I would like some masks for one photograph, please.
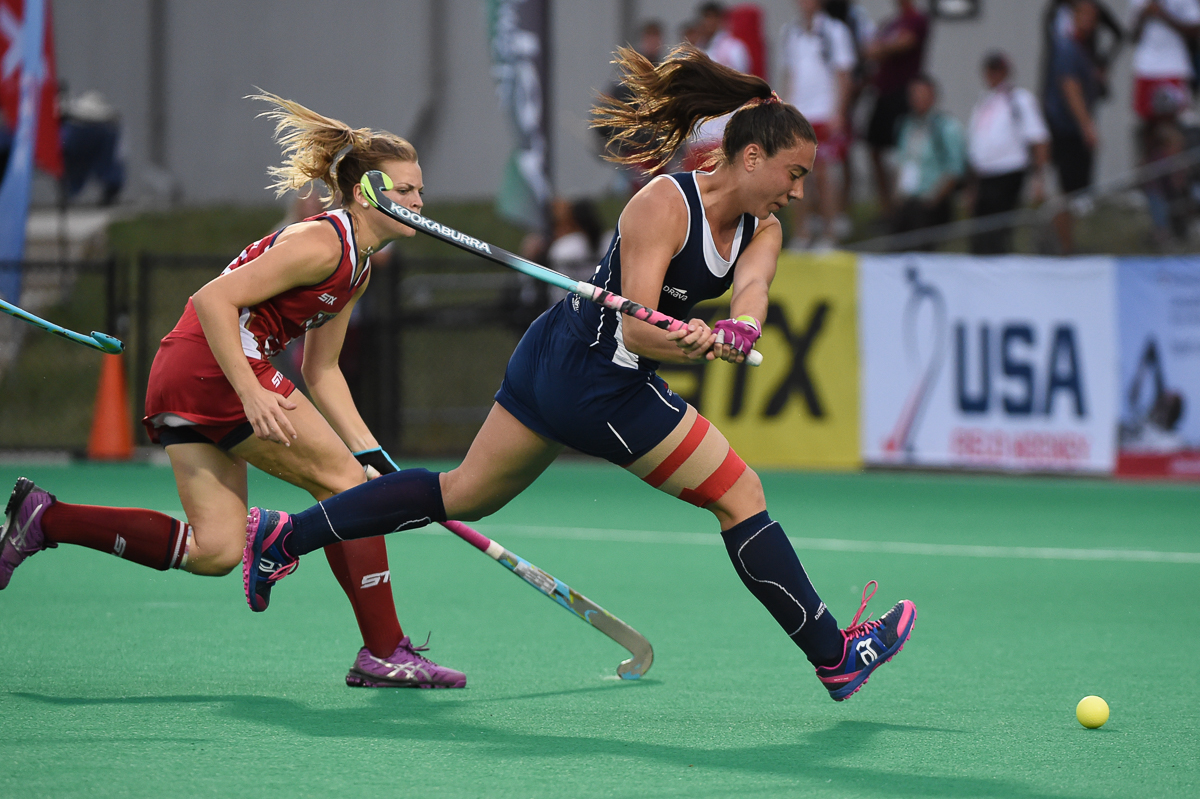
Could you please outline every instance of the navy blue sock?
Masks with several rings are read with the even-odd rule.
[[[377,536],[403,529],[411,529],[446,520],[440,485],[439,474],[425,469],[413,468],[381,476],[339,494],[291,517],[292,529],[283,543],[288,554],[298,557],[336,542]]]
[[[779,524],[771,520],[764,510],[722,533],[730,559],[744,584],[767,609],[789,636],[803,651],[814,666],[834,665],[842,659],[844,646],[843,639],[835,619],[821,600],[806,574],[793,548]]]

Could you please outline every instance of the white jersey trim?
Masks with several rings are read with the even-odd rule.
[[[241,308],[239,315],[239,333],[244,354],[251,359],[262,360],[262,355],[258,346],[258,342],[253,333],[248,329],[251,313],[250,308]]]
[[[730,251],[733,260],[727,260],[721,256],[715,244],[707,217],[701,207],[701,213],[703,225],[702,247],[706,264],[711,274],[719,278],[724,278],[732,267],[736,260],[739,253],[742,238],[745,219],[743,215],[738,224]]]
[[[616,347],[614,351],[612,360],[616,365],[637,370],[639,366],[636,356],[629,352],[624,343],[623,334],[623,314],[617,313],[617,324],[614,335],[616,343]]]
[[[355,232],[349,213],[344,209],[336,209],[326,212],[328,216],[336,218],[342,225],[346,232],[346,245],[349,249],[352,272],[350,284],[352,292],[357,290],[359,282],[369,267],[369,258],[364,258],[360,261]]]

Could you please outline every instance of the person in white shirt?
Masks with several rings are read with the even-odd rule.
[[[1001,52],[992,52],[983,60],[983,78],[987,89],[973,109],[968,130],[968,162],[976,179],[972,215],[977,218],[1014,210],[1019,203],[1027,172],[1034,167],[1032,191],[1034,202],[1039,203],[1045,198],[1044,170],[1049,158],[1049,132],[1038,104],[1031,92],[1011,84],[1012,67],[1009,58]],[[979,255],[1009,253],[1012,249],[1012,228],[975,233],[971,238],[971,253]]]
[[[1173,117],[1190,105],[1190,83],[1194,72],[1188,45],[1200,39],[1200,0],[1130,0],[1130,9],[1132,38],[1136,43],[1133,60],[1134,88],[1134,109],[1141,119],[1147,122]]]
[[[844,200],[834,172],[845,160],[849,144],[847,125],[852,74],[857,58],[852,34],[845,24],[828,16],[822,9],[820,0],[797,0],[799,19],[784,28],[782,53],[785,66],[784,97],[812,123],[818,139],[816,179],[821,215],[824,221],[823,235],[818,244],[819,249],[830,249],[836,242],[835,230],[837,217],[844,207]],[[801,202],[793,204],[793,236],[788,248],[803,248],[809,242],[808,218],[812,205],[811,194]]]
[[[701,5],[698,11],[698,18],[695,24],[696,44],[713,61],[744,73],[750,73],[751,61],[749,50],[743,42],[725,29],[725,10],[723,4],[712,2]],[[683,168],[688,171],[708,166],[709,157],[720,148],[726,124],[731,115],[727,115],[704,121],[698,126],[684,154]]]
[[[723,65],[744,73],[751,73],[751,57],[746,44],[725,29],[725,10],[721,3],[711,2],[701,6],[699,10],[699,20],[700,34],[703,38],[704,44],[702,48],[711,59]]]

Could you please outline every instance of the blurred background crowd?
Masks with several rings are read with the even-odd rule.
[[[1194,224],[1199,191],[1193,149],[1200,141],[1200,119],[1195,112],[1200,0],[1011,0],[1002,11],[1021,19],[1019,28],[989,24],[1001,11],[996,0],[795,0],[788,2],[702,3],[683,18],[645,16],[653,5],[678,12],[680,4],[626,2],[586,10],[550,6],[557,27],[567,19],[580,36],[579,49],[554,36],[549,74],[568,76],[594,50],[610,53],[620,40],[582,45],[591,15],[619,11],[630,44],[656,62],[682,41],[690,43],[725,65],[764,77],[815,124],[820,140],[819,163],[804,200],[787,213],[788,248],[793,250],[864,249],[870,250],[965,249],[979,255],[1023,250],[1070,255],[1080,249],[1073,220],[1092,211],[1097,197],[1118,197],[1150,220],[1137,245],[1148,252],[1185,249],[1200,232]],[[72,86],[60,82],[64,168],[55,199],[107,205],[121,198],[130,146],[121,135],[123,110],[138,116],[133,141],[139,198],[148,189],[161,202],[199,202],[188,175],[197,160],[228,157],[229,137],[217,133],[209,153],[198,153],[179,128],[199,117],[221,129],[228,104],[239,96],[238,70],[205,63],[224,91],[208,116],[202,101],[168,78],[142,75],[147,91],[140,99],[119,89],[130,110],[101,92],[112,64],[90,75],[61,52]],[[392,56],[403,63],[369,103],[343,93],[344,105],[389,109],[376,124],[415,138],[424,152],[437,147],[456,115],[433,106],[456,101],[455,83],[470,78],[471,65],[442,30],[455,10],[400,3],[402,42],[427,29],[436,41],[415,58],[419,72],[408,80],[413,57]],[[566,178],[564,135],[599,155],[603,144],[576,110],[569,114],[549,101],[555,140],[546,144],[560,194],[526,244],[526,253],[563,263],[581,254],[578,236],[598,224],[597,199],[626,196],[651,177],[599,164]],[[162,41],[150,41],[150,59],[187,25],[176,3],[149,2],[149,23],[162,25]],[[695,168],[720,140],[721,120],[699,127],[689,148],[669,169]],[[940,38],[961,40],[971,24],[987,26],[986,49],[954,48],[935,65],[929,55]],[[327,78],[317,85],[294,68],[280,89],[323,107]],[[1127,143],[1101,135],[1098,114],[1113,101],[1130,105],[1113,116],[1125,123]],[[391,124],[398,95],[407,101],[419,84],[429,87],[424,103],[408,110],[406,124]],[[454,194],[487,195],[495,189],[486,178],[467,188],[462,175],[453,175]],[[0,123],[0,170],[5,165],[12,138],[11,123]],[[63,0],[57,16],[69,15],[68,36],[85,9]],[[963,73],[975,76],[973,107],[962,101]],[[1033,219],[1047,223],[1016,243],[1013,235]],[[944,102],[943,83],[950,81],[959,94],[954,104]],[[593,80],[589,90],[621,92],[611,83]],[[431,170],[433,197],[447,175]],[[215,200],[242,199],[210,189]],[[267,142],[255,141],[246,149],[264,152]],[[550,252],[554,240],[569,236],[569,242]],[[172,70],[185,68],[173,49]],[[157,90],[167,108],[152,108]],[[1097,173],[1109,179],[1098,189]]]

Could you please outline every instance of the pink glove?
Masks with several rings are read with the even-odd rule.
[[[741,316],[736,319],[728,319],[717,322],[713,329],[716,333],[716,344],[729,344],[735,349],[743,354],[749,353],[761,334],[757,321],[749,316]]]

